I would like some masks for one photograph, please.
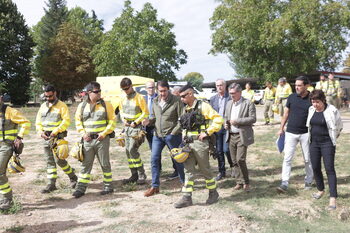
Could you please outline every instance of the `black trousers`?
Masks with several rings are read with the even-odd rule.
[[[331,139],[329,137],[325,138],[320,138],[312,139],[310,146],[310,156],[315,179],[317,188],[319,191],[323,191],[325,188],[324,184],[324,180],[322,172],[321,158],[323,157],[323,161],[327,176],[328,180],[329,187],[330,193],[330,197],[337,197],[337,180],[334,165],[335,154],[336,148],[332,143]]]

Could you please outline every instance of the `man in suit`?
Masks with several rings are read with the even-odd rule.
[[[236,83],[232,83],[229,87],[229,93],[232,99],[228,101],[226,106],[225,117],[225,129],[227,129],[226,136],[226,142],[229,142],[229,147],[234,167],[234,171],[236,175],[236,185],[233,190],[239,190],[243,188],[246,192],[250,190],[249,183],[249,177],[246,162],[247,150],[248,146],[254,143],[254,132],[252,126],[256,121],[256,111],[254,103],[242,97],[242,89],[240,85]]]
[[[231,171],[231,176],[234,176],[233,171],[233,164],[230,153],[228,145],[228,143],[224,140],[225,138],[226,131],[224,127],[222,127],[220,131],[216,133],[215,132],[216,140],[216,147],[218,155],[218,168],[219,172],[216,178],[217,181],[222,179],[227,176],[226,175],[225,160],[225,155],[224,157],[225,154],[230,165]],[[210,104],[213,108],[215,111],[219,113],[221,117],[224,117],[226,105],[229,99],[230,100],[231,99],[229,95],[226,91],[226,84],[225,80],[219,78],[216,82],[216,89],[218,94],[210,98]]]
[[[153,100],[156,96],[157,98],[157,93],[155,93],[155,83],[152,81],[150,81],[146,83],[146,88],[147,94],[148,95],[144,96],[148,109],[149,113],[149,118],[152,118],[152,110]],[[152,150],[152,142],[154,131],[154,126],[150,125],[151,126],[146,126],[146,137],[149,144],[150,149]]]

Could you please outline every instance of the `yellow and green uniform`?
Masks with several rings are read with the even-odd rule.
[[[84,139],[83,146],[83,152],[84,158],[82,162],[82,168],[78,180],[76,190],[85,193],[87,187],[91,179],[91,172],[95,156],[97,157],[102,169],[103,175],[103,181],[105,189],[113,189],[112,184],[112,173],[109,155],[110,138],[109,136],[114,130],[116,125],[115,120],[115,116],[113,108],[110,102],[100,100],[94,106],[89,100],[86,102],[80,103],[75,114],[75,122],[78,132],[83,136],[87,133],[91,135],[92,140],[87,143]],[[106,137],[102,141],[97,140],[98,134]]]
[[[317,90],[321,90],[325,93],[326,93],[328,86],[328,80],[324,80],[326,81],[320,81],[316,83],[315,89]]]
[[[65,137],[67,133],[66,131],[70,124],[70,117],[68,108],[66,104],[60,100],[56,99],[52,104],[48,102],[43,103],[40,108],[37,114],[36,119],[36,129],[39,134],[40,135],[44,133],[49,136],[51,132],[56,135],[57,138],[61,139]],[[56,183],[57,175],[57,168],[56,163],[64,172],[70,178],[76,177],[74,171],[67,161],[58,158],[54,156],[49,144],[49,140],[45,140],[43,144],[44,146],[44,154],[46,158],[47,164],[47,177],[49,181],[49,184],[53,185]]]
[[[242,95],[244,98],[249,100],[254,103],[255,99],[255,97],[254,99],[255,94],[254,90],[248,90],[246,89],[242,91]]]
[[[315,88],[314,87],[310,85],[307,89],[307,91],[312,92]]]
[[[209,159],[209,140],[205,139],[202,141],[198,140],[198,135],[202,132],[206,132],[209,136],[218,131],[222,128],[223,122],[223,118],[211,107],[209,103],[202,101],[201,102],[200,112],[205,119],[206,123],[200,126],[200,130],[190,131],[184,129],[183,134],[189,137],[192,137],[193,141],[190,145],[191,150],[190,154],[188,158],[184,163],[185,171],[185,182],[182,191],[185,195],[190,195],[193,191],[194,182],[196,174],[204,176],[206,183],[206,189],[213,190],[217,188],[217,185],[212,172],[210,168]],[[195,100],[192,106],[186,106],[186,112],[194,110],[198,100]],[[196,167],[198,164],[199,170]]]
[[[17,110],[8,106],[5,112],[5,117],[1,111],[0,116],[0,175],[0,200],[7,199],[12,201],[12,190],[9,184],[8,179],[6,175],[7,166],[10,159],[13,153],[13,142],[17,137],[23,138],[24,135],[28,134],[31,125],[29,120],[28,120]],[[0,104],[0,109],[2,109],[2,104]]]
[[[283,85],[284,86],[278,85],[276,89],[275,100],[275,104],[278,104],[279,106],[280,117],[281,115],[282,117],[284,113],[284,109],[286,105],[287,101],[287,99],[292,92],[291,85],[290,87],[289,83],[285,83],[287,84]]]
[[[129,123],[135,122],[136,126],[135,128],[129,127],[130,126],[125,127],[125,143],[126,153],[130,170],[133,175],[138,173],[139,174],[144,174],[145,170],[138,150],[142,142],[138,141],[132,138],[138,135],[141,129],[141,123],[144,119],[148,117],[149,114],[147,105],[145,100],[143,96],[138,93],[134,91],[131,94],[122,96],[119,105],[120,114],[121,118],[124,123]]]
[[[264,91],[264,98],[263,96],[264,103],[264,112],[265,122],[270,123],[270,122],[272,123],[274,119],[274,113],[272,110],[272,105],[274,104],[276,92],[276,88],[274,87],[270,88],[266,87]]]
[[[340,103],[339,105],[340,100],[337,98],[340,98],[341,94],[341,90],[339,81],[337,80],[328,80],[327,82],[327,86],[325,94],[326,96],[326,100],[328,104],[331,104],[339,108]]]

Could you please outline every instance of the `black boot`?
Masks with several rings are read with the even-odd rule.
[[[138,175],[137,173],[133,173],[128,179],[123,179],[122,183],[123,181],[123,185],[124,184],[134,183],[138,181]]]
[[[208,205],[216,203],[218,201],[219,195],[216,189],[212,190],[209,191],[209,196],[206,202],[207,205],[208,203]]]
[[[55,184],[48,184],[42,191],[41,189],[41,193],[49,193],[58,189],[56,187]]]
[[[77,184],[78,179],[79,178],[75,175],[71,177],[70,180],[70,186],[73,190],[75,188]]]
[[[192,201],[192,197],[188,195],[184,195],[179,201],[174,204],[174,207],[177,208],[181,208],[191,206],[193,204]]]

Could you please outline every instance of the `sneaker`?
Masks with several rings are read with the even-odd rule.
[[[12,199],[5,199],[1,201],[0,204],[0,210],[9,210],[11,208],[12,204],[13,204]]]
[[[286,193],[288,188],[288,186],[284,185],[279,185],[281,186],[277,187],[277,191],[281,193]]]
[[[175,171],[170,175],[168,176],[168,180],[172,180],[178,178],[179,176],[177,171]]]
[[[77,190],[71,195],[75,197],[75,198],[79,198],[85,195],[85,193],[78,190]]]
[[[311,190],[312,188],[312,183],[305,183],[304,190]]]
[[[105,195],[110,194],[114,192],[114,189],[113,188],[109,188],[105,187],[103,190],[103,191],[100,192],[100,195]]]
[[[45,193],[49,193],[58,189],[56,188],[55,184],[48,184],[44,189],[40,191],[40,192],[44,194]]]
[[[225,173],[218,173],[217,177],[214,179],[217,181],[224,179],[226,177]]]

